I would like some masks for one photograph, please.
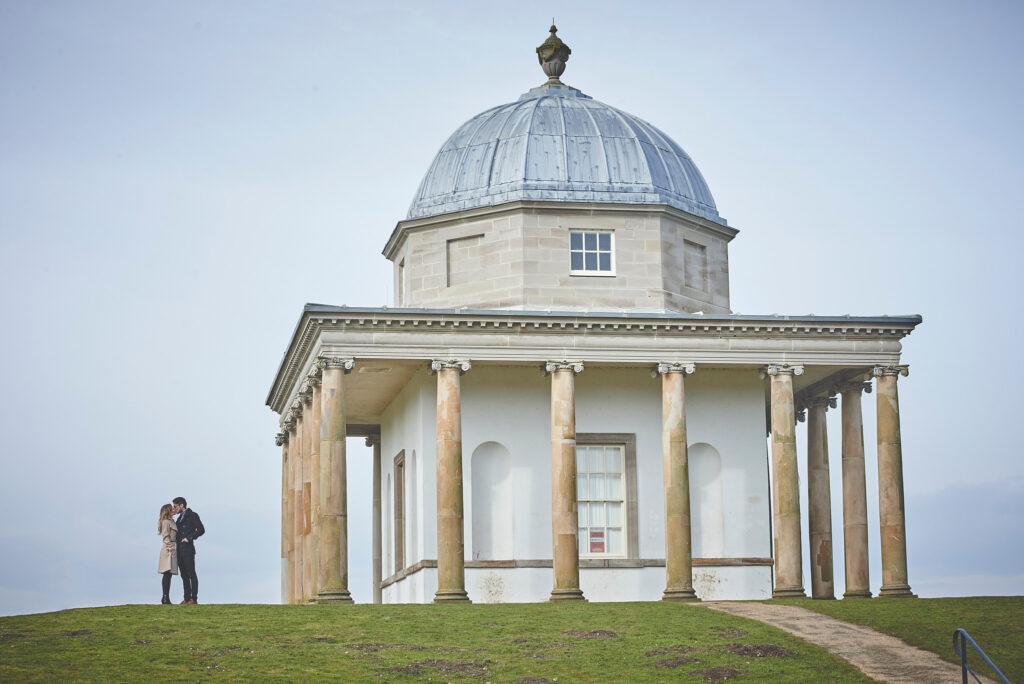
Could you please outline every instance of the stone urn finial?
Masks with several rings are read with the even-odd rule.
[[[549,79],[544,85],[558,85],[562,83],[559,78],[564,71],[571,52],[570,48],[556,35],[557,27],[552,23],[549,37],[536,50],[541,67]]]

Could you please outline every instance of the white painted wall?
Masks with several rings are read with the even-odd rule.
[[[463,433],[463,474],[466,560],[473,560],[475,550],[482,559],[551,559],[550,484],[550,380],[533,368],[476,365],[461,378]],[[686,379],[688,439],[700,462],[693,506],[713,513],[714,524],[701,522],[700,557],[769,557],[771,552],[763,384],[754,370],[700,369]],[[660,378],[652,378],[648,369],[587,367],[576,379],[577,431],[636,434],[639,556],[643,558],[664,558],[664,512],[662,475]],[[392,471],[394,456],[404,448],[407,460],[407,508],[406,563],[436,558],[435,464],[436,379],[425,371],[415,375],[386,410],[382,422],[382,456],[384,472]],[[546,601],[552,585],[550,568],[486,569],[466,568],[467,588],[473,601]],[[656,600],[664,587],[664,568],[581,569],[581,585],[590,600]],[[771,595],[770,567],[749,567],[698,567],[694,574],[698,593],[707,598],[759,598]],[[385,601],[431,601],[436,587],[436,570],[424,569],[384,590]],[[703,454],[718,453],[717,467],[711,468]],[[720,493],[718,502],[704,500],[715,486]],[[480,507],[488,507],[476,521],[473,506]],[[474,535],[490,534],[490,540],[474,541]],[[414,469],[408,464],[411,453],[416,452]],[[703,482],[715,478],[717,485]]]

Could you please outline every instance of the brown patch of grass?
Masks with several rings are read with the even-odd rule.
[[[399,650],[422,651],[426,648],[422,646],[397,644],[367,643],[365,644],[348,644],[347,647],[358,651],[363,651],[371,653],[376,653],[385,650]]]
[[[64,631],[60,634],[65,637],[70,638],[81,636],[89,635],[93,633],[91,630],[71,630],[69,631]]]
[[[481,663],[466,661],[451,661],[430,659],[411,663],[403,667],[395,667],[386,669],[389,673],[422,676],[427,668],[437,669],[441,675],[452,675],[456,674],[474,677],[483,677],[487,672],[487,666],[493,663],[488,660]]]
[[[726,650],[731,653],[736,655],[759,658],[765,657],[780,658],[787,658],[794,655],[793,651],[774,644],[743,644],[736,643],[727,645]]]
[[[700,677],[709,682],[720,682],[737,676],[741,674],[738,670],[726,667],[716,667],[708,669],[691,671],[690,675]]]
[[[568,630],[563,633],[567,635],[585,639],[600,639],[617,638],[618,635],[615,632],[607,630]]]
[[[747,635],[746,631],[735,627],[721,626],[713,626],[708,629],[709,634],[716,638],[723,639],[738,639]]]
[[[670,655],[677,655],[690,653],[695,649],[691,647],[679,644],[677,645],[661,647],[645,652],[645,657],[654,657]]]
[[[686,656],[678,656],[678,657],[660,660],[655,663],[656,667],[669,668],[673,668],[678,667],[684,664],[699,664],[703,662],[698,659]]]

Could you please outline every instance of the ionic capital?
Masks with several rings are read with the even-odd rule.
[[[297,395],[297,399],[303,404],[311,403],[312,401],[313,390],[310,382],[306,379],[303,383]]]
[[[542,372],[546,375],[550,374],[556,371],[565,370],[571,371],[575,374],[582,372],[584,368],[583,361],[565,361],[547,361],[542,367]]]
[[[450,359],[448,360],[436,359],[431,361],[430,370],[432,374],[444,369],[456,369],[460,371],[460,375],[468,372],[471,368],[471,362],[468,360],[460,360]]]
[[[317,359],[316,367],[322,370],[330,368],[341,368],[345,373],[349,373],[354,367],[354,359],[341,357],[330,357],[322,356]]]
[[[875,377],[890,376],[897,376],[901,375],[905,377],[909,375],[909,366],[904,364],[905,365],[898,365],[876,366],[872,369],[872,373]]]
[[[288,443],[288,432],[282,432],[275,435],[275,442],[276,446],[282,446]]]
[[[370,435],[365,437],[365,446],[372,447],[380,444],[381,440],[380,435]]]
[[[837,400],[835,396],[821,395],[822,396],[811,397],[804,400],[805,407],[810,408],[816,408],[820,407],[835,408],[837,407]]]
[[[320,386],[322,382],[322,370],[316,363],[307,374],[307,378],[306,382],[312,387]]]
[[[284,416],[280,424],[282,429],[286,435],[295,429],[295,420],[290,411]]]
[[[691,362],[663,362],[657,364],[652,373],[652,378],[659,374],[678,373],[691,374],[695,372],[695,364]]]
[[[294,424],[301,419],[302,415],[302,402],[297,400],[289,409],[289,421]]]
[[[851,382],[841,383],[836,386],[836,391],[840,393],[850,392],[854,391],[858,392],[862,391],[866,393],[871,393],[872,389],[872,384],[869,382],[859,381],[857,382]]]
[[[770,364],[760,372],[760,376],[762,379],[767,376],[773,376],[787,374],[798,376],[804,373],[804,364],[792,364],[780,363],[778,364]]]
[[[794,416],[795,414],[795,420],[797,423],[801,422],[805,422],[806,418],[806,412],[804,408],[799,408],[801,409],[795,411]]]

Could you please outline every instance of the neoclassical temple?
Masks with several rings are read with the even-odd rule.
[[[897,380],[908,373],[901,361],[901,340],[921,322],[920,316],[755,316],[730,312],[728,246],[739,232],[720,216],[705,180],[687,153],[661,130],[561,82],[571,52],[552,28],[536,55],[548,80],[512,101],[474,116],[452,134],[431,163],[406,215],[388,237],[382,253],[394,266],[395,307],[372,308],[306,304],[266,401],[280,415],[282,459],[282,600],[291,603],[348,601],[349,524],[373,526],[374,602],[747,599],[806,595],[802,554],[810,557],[810,593],[815,598],[835,597],[827,426],[828,409],[841,405],[844,597],[870,597],[869,555],[862,397],[874,388],[882,571],[880,596],[909,596]],[[345,437],[362,436],[373,448],[373,482],[348,482]],[[348,519],[347,490],[372,486],[373,520]],[[806,468],[809,533],[804,547],[800,506],[800,467]],[[807,415],[806,461],[797,453],[796,422]]]

